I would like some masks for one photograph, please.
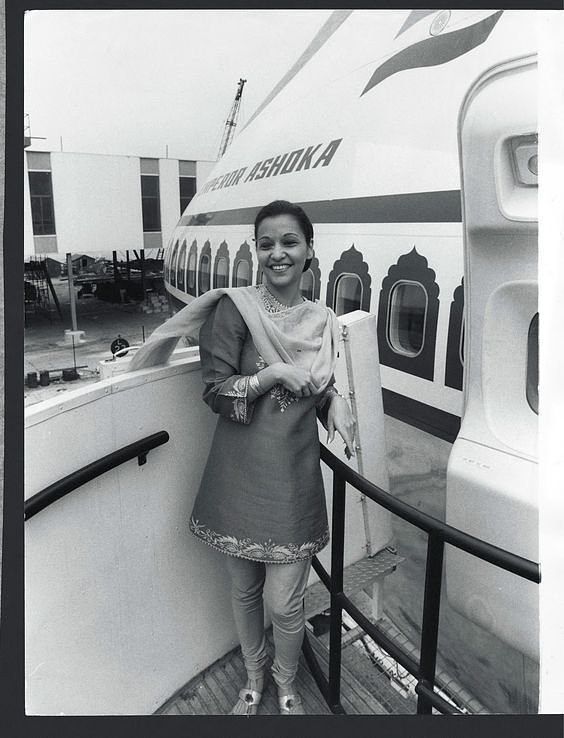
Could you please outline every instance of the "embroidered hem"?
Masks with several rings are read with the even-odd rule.
[[[329,541],[329,532],[328,528],[317,540],[299,544],[276,544],[270,539],[262,544],[249,539],[239,539],[234,536],[228,536],[214,531],[191,517],[189,527],[192,533],[201,541],[222,553],[264,563],[292,563],[312,557],[326,546]]]

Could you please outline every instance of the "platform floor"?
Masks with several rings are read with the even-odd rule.
[[[185,685],[158,710],[155,714],[180,715],[227,715],[236,701],[239,689],[244,685],[246,674],[241,655],[240,648],[236,648]],[[341,703],[347,714],[388,714],[392,712],[415,713],[415,702],[394,692],[385,676],[378,680],[378,673],[368,660],[355,653],[356,649],[349,645],[343,652],[341,688]],[[310,672],[302,654],[300,659],[297,680],[298,689],[307,715],[331,715],[330,711]],[[273,680],[268,678],[263,698],[258,709],[258,715],[278,715],[277,695]],[[325,675],[328,671],[328,651],[324,644],[310,633],[309,640]],[[271,656],[273,651],[272,633],[269,629],[267,636],[267,647]],[[370,692],[365,683],[368,674],[372,677]],[[384,695],[377,687],[380,680]]]

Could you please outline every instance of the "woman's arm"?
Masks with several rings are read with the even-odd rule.
[[[316,409],[318,418],[328,432],[327,441],[329,444],[333,441],[336,431],[340,434],[344,441],[346,446],[345,452],[348,458],[355,455],[355,444],[354,444],[356,424],[349,405],[346,399],[340,394],[335,386],[333,377],[321,397]]]
[[[247,424],[251,422],[256,396],[251,396],[249,392],[249,377],[240,373],[241,354],[248,332],[247,326],[234,304],[228,296],[223,296],[200,330],[199,342],[202,376],[205,386],[203,398],[213,411],[236,422]]]

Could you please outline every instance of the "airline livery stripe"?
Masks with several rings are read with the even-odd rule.
[[[475,24],[446,34],[425,39],[404,49],[393,56],[376,69],[363,91],[361,96],[390,76],[406,70],[441,65],[469,52],[486,41],[504,11],[499,11],[493,15]]]
[[[303,202],[299,203],[314,223],[423,223],[462,222],[460,190],[443,191],[381,196]],[[194,214],[186,214],[181,218],[179,226],[234,225],[252,225],[261,206]]]
[[[454,443],[460,429],[461,419],[460,417],[382,387],[383,406],[385,414],[415,427],[443,440]]]

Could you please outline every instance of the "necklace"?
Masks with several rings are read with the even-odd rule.
[[[264,283],[261,283],[257,288],[262,299],[266,311],[270,313],[275,313],[287,310],[293,306],[286,305],[276,298],[268,289]],[[302,295],[301,302],[305,302],[305,298]]]

